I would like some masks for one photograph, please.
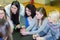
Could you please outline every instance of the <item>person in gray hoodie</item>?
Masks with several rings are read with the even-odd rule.
[[[16,28],[20,29],[20,25],[21,26],[25,24],[21,22],[25,21],[24,20],[24,16],[23,18],[25,10],[25,9],[23,5],[17,1],[13,1],[13,2],[5,7],[5,9],[7,13],[7,14],[12,21],[14,26],[14,28]]]

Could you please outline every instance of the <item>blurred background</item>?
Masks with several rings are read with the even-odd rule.
[[[51,10],[56,9],[59,11],[60,11],[60,0],[17,0],[25,6],[30,3],[35,5],[37,9],[39,7],[44,7],[46,9],[47,13],[48,16],[48,12]],[[0,0],[0,5],[5,6],[11,3],[13,3],[11,2],[15,0]]]

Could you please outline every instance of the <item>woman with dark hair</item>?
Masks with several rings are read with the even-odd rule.
[[[32,4],[27,4],[25,8],[25,27],[27,31],[33,31],[32,28],[38,25],[35,23],[37,23],[36,16],[35,18],[36,12],[35,14],[36,10],[36,9],[34,5]]]
[[[24,6],[17,1],[13,1],[11,5],[10,3],[7,7],[6,5],[5,9],[6,11],[8,16],[9,16],[13,23],[15,27],[16,28],[20,29],[20,24],[22,17],[23,15],[24,17],[24,8],[25,10]]]
[[[34,5],[32,4],[27,4],[25,8],[25,26],[23,26],[23,29],[22,27],[21,32],[26,31],[24,30],[29,31],[35,31],[33,30],[32,29],[32,28],[37,26],[36,22],[37,23],[36,15],[35,17],[36,13],[35,14],[36,10],[36,9]],[[30,40],[28,39],[33,40],[31,35],[29,35],[22,37],[21,40]]]
[[[10,23],[11,23],[10,19],[7,19],[6,11],[5,11],[4,7],[0,6],[0,40],[13,40],[12,37],[12,31],[13,33],[12,29],[13,30]]]
[[[27,31],[31,30],[31,28],[35,25],[36,27],[36,22],[35,24],[36,20],[36,16],[35,18],[36,12],[35,14],[36,9],[34,5],[30,4],[28,4],[27,6],[26,4],[25,11],[25,20],[26,24],[25,27],[26,25],[26,30],[29,30]]]
[[[35,17],[36,13],[35,14],[36,9],[34,5],[32,4],[27,4],[25,8],[25,17],[27,17],[31,16],[33,19]],[[28,12],[32,13],[30,14],[30,16]]]

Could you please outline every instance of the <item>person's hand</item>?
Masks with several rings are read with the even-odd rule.
[[[23,35],[27,35],[28,33],[25,29],[21,29],[20,33]]]
[[[25,28],[21,28],[23,29],[20,29],[21,34],[23,32],[27,30]]]
[[[15,27],[20,28],[20,24],[19,24]]]
[[[43,37],[37,37],[36,40],[45,40],[45,38]]]
[[[37,39],[35,38],[39,36],[38,34],[34,34],[36,35],[33,35],[33,39]]]
[[[27,32],[22,32],[21,31],[22,35],[27,35]]]

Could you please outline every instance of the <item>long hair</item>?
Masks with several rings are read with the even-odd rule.
[[[17,1],[13,1],[11,5],[11,6],[14,5],[18,8],[17,12],[15,12],[19,14],[20,8],[20,3]],[[10,11],[12,14],[11,8],[10,6]]]
[[[13,22],[13,23],[17,25],[18,22],[19,24],[19,17],[20,7],[20,3],[17,1],[13,1],[11,5],[12,8],[12,5],[15,5],[17,7],[17,11],[15,15],[14,14],[11,10],[11,8],[10,9],[10,14],[11,12],[10,16],[11,14],[11,19]],[[14,17],[15,17],[15,18],[14,19]],[[16,20],[17,20],[17,21],[16,22]]]
[[[35,11],[42,12],[43,16],[42,20],[45,20],[43,19],[47,17],[46,11],[44,7],[41,7],[39,8]]]
[[[30,11],[31,9],[31,16],[33,19],[36,14],[35,11],[36,13],[36,7],[32,4],[27,4],[25,8],[25,17],[29,17],[28,16],[26,13],[26,9],[27,7]]]
[[[42,20],[41,23],[42,25],[43,20],[47,17],[45,8],[41,7],[36,10],[38,12],[42,12],[43,16],[41,20]],[[39,19],[38,22],[39,23]],[[39,25],[40,24],[38,24],[38,25]]]
[[[20,3],[17,1],[13,1],[10,8],[10,14],[11,12],[10,16],[11,14],[11,20],[13,17],[12,16],[13,12],[11,10],[12,5],[14,5],[18,8],[16,14],[16,18],[19,18],[20,7]]]

